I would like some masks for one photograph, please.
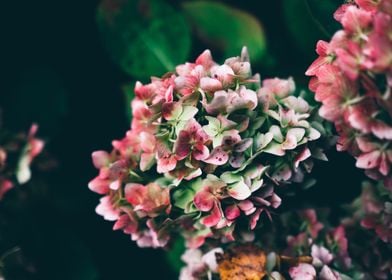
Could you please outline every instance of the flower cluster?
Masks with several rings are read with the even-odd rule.
[[[348,241],[345,228],[341,225],[337,227],[328,227],[317,220],[317,215],[315,209],[307,209],[300,215],[305,226],[302,228],[306,229],[295,235],[289,235],[287,238],[287,247],[284,254],[295,256],[302,255],[310,255],[312,258],[312,263],[301,263],[295,266],[292,266],[289,270],[290,277],[294,280],[305,279],[315,279],[317,274],[317,279],[330,280],[338,280],[345,276],[352,266],[352,261],[348,252]]]
[[[342,24],[343,29],[336,32],[330,42],[321,41],[317,43],[316,51],[319,56],[306,71],[306,75],[312,76],[309,86],[311,90],[315,92],[315,99],[322,103],[319,114],[327,120],[334,122],[339,135],[337,149],[343,151],[348,151],[356,157],[356,167],[365,169],[368,176],[377,180],[383,180],[386,187],[392,188],[392,97],[392,4],[391,0],[356,0],[355,3],[345,4],[338,9],[335,14],[335,19]]]
[[[295,213],[283,213],[274,225],[281,223],[277,232],[270,230],[259,235],[259,239],[250,243],[242,244],[238,241],[235,246],[222,244],[222,248],[206,249],[207,253],[203,255],[203,250],[188,249],[183,256],[186,266],[181,270],[180,280],[211,279],[211,274],[218,279],[233,279],[225,277],[229,275],[248,275],[252,273],[249,269],[253,267],[253,272],[266,277],[261,279],[275,279],[312,280],[316,279],[329,280],[354,279],[389,279],[392,272],[392,262],[390,258],[392,250],[391,246],[380,241],[373,232],[363,232],[363,228],[357,223],[352,221],[348,222],[343,220],[338,226],[333,226],[329,223],[325,212],[312,209],[308,209]],[[252,259],[258,254],[257,263],[262,267],[256,270],[257,266]],[[230,255],[226,262],[221,262],[225,255]],[[324,217],[320,222],[318,216]],[[362,241],[367,239],[366,246]],[[245,250],[245,255],[240,253]]]
[[[354,214],[351,219],[347,219],[347,223],[351,224],[359,221],[363,227],[370,230],[374,230],[374,232],[383,242],[392,243],[392,194],[380,186],[378,187],[368,182],[363,182],[361,197],[355,200],[352,206]]]
[[[30,129],[28,135],[23,134],[13,135],[3,130],[1,131],[0,140],[0,201],[6,193],[16,185],[14,183],[23,184],[30,180],[31,174],[30,166],[35,157],[40,154],[44,146],[43,140],[36,138],[38,126],[33,124]]]
[[[91,190],[103,195],[96,211],[107,220],[116,221],[113,229],[121,229],[141,246],[163,247],[168,243],[170,234],[178,233],[184,236],[189,247],[200,247],[207,237],[222,238],[227,241],[235,239],[235,225],[239,219],[244,219],[251,229],[255,228],[262,213],[271,218],[271,211],[281,205],[281,199],[276,192],[278,186],[286,185],[292,182],[302,182],[306,172],[310,172],[313,165],[313,158],[327,159],[315,141],[326,131],[315,116],[313,108],[305,99],[302,93],[297,93],[293,80],[267,79],[261,83],[259,75],[252,75],[247,51],[245,47],[240,57],[229,58],[221,65],[213,61],[210,51],[206,50],[194,62],[176,66],[176,73],[169,73],[160,78],[152,78],[150,83],[144,85],[137,81],[135,88],[135,97],[131,104],[133,116],[130,129],[122,140],[113,141],[113,152],[98,151],[93,153],[93,161],[100,174],[88,184]]]

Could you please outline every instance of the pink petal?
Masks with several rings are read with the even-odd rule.
[[[105,196],[100,199],[100,203],[96,208],[96,213],[104,217],[104,219],[110,221],[114,221],[118,219],[120,211],[119,210],[114,208],[111,201],[111,197],[109,196]]]
[[[258,208],[260,209],[257,209],[255,213],[251,216],[250,221],[250,229],[253,230],[254,230],[256,226],[261,214],[263,210],[263,209]]]
[[[4,179],[0,179],[0,200],[4,197],[5,193],[6,193],[15,186],[13,184],[10,180]]]
[[[234,220],[238,217],[239,217],[241,212],[238,206],[234,204],[233,205],[229,205],[225,210],[225,217],[229,220]]]
[[[140,170],[142,171],[146,171],[150,169],[155,162],[155,153],[143,153],[142,155],[141,153],[140,164]]]
[[[365,153],[363,154],[358,157],[356,163],[356,167],[361,168],[367,169],[371,169],[376,167],[379,165],[381,158],[381,156],[380,151],[376,150],[368,153]]]
[[[109,187],[110,181],[106,179],[102,179],[98,176],[89,182],[88,187],[90,190],[99,194],[107,194],[109,191]]]
[[[141,205],[143,202],[147,194],[147,189],[144,185],[133,183],[128,183],[125,187],[125,197],[129,203],[133,205],[134,206]]]
[[[204,160],[203,161],[210,164],[217,165],[223,165],[228,161],[229,157],[228,153],[224,151],[222,147],[218,147],[214,149],[213,149],[209,156],[209,157]]]
[[[374,143],[367,140],[366,138],[362,137],[357,137],[356,139],[356,143],[357,143],[359,148],[362,152],[367,153],[375,150],[379,148],[377,144]]]
[[[166,173],[175,169],[176,168],[177,160],[174,155],[170,155],[170,156],[158,159],[157,164],[157,172],[163,174],[161,173]]]
[[[277,208],[281,205],[281,203],[282,199],[276,194],[274,192],[270,199],[271,205],[272,207],[276,209]]]
[[[297,137],[293,134],[287,134],[286,136],[286,140],[283,142],[281,146],[283,150],[291,150],[296,148],[297,146]]]
[[[311,152],[310,151],[307,147],[303,149],[295,158],[294,164],[295,168],[298,168],[300,163],[301,162],[305,160],[311,156]]]
[[[251,192],[248,186],[242,181],[240,181],[236,183],[229,186],[227,191],[230,196],[238,200],[244,200],[250,196],[251,194]]]
[[[205,91],[210,91],[212,92],[217,91],[222,89],[222,84],[219,80],[212,78],[207,77],[203,77],[200,81],[200,88]]]
[[[256,210],[253,203],[249,200],[244,200],[238,203],[238,207],[244,212],[245,212],[246,215],[250,215],[247,213],[250,211],[254,212],[254,210]]]
[[[193,200],[195,205],[200,211],[206,212],[210,211],[213,207],[215,202],[215,197],[209,192],[205,190],[204,190],[197,192]]]
[[[380,163],[379,166],[379,171],[382,175],[387,176],[389,174],[390,170],[390,163],[389,163],[385,154],[384,153],[381,157]]]
[[[321,67],[327,63],[328,63],[328,58],[326,57],[319,57],[309,66],[310,67],[306,70],[305,75],[309,76],[313,76],[317,74],[317,72],[319,69]],[[314,79],[313,82],[315,81]]]
[[[222,218],[222,214],[217,203],[218,202],[215,202],[211,212],[210,215],[206,216],[207,217],[202,218],[201,223],[206,226],[208,227],[212,227],[217,225],[221,219]]]
[[[293,267],[292,266],[289,270],[290,277],[294,280],[314,280],[316,277],[316,271],[314,267],[312,265],[304,263],[302,263],[297,266]]]
[[[192,157],[193,155],[194,159],[201,161],[207,159],[209,155],[209,150],[206,146],[202,145],[201,146],[200,148],[194,148],[193,152],[192,153]]]
[[[191,143],[190,145],[191,140],[191,136],[189,132],[185,130],[181,130],[179,134],[175,145],[175,149],[176,155],[179,160],[181,160],[187,157],[189,154],[191,150]]]
[[[141,132],[139,136],[140,144],[141,149],[145,152],[148,153],[152,153],[155,149],[156,142],[155,137],[153,134],[146,132]]]
[[[162,116],[167,120],[171,120],[175,119],[181,114],[182,110],[182,104],[179,102],[167,102],[162,105]]]
[[[108,153],[105,151],[96,151],[92,153],[92,158],[94,166],[98,169],[99,169],[106,166],[110,163],[109,158],[110,157]]]
[[[392,127],[388,125],[383,122],[379,121],[375,121],[372,125],[371,129],[374,134],[380,139],[383,139],[392,140]]]
[[[281,156],[285,155],[285,151],[282,149],[282,145],[275,142],[271,142],[264,150],[264,152],[279,156]]]
[[[215,63],[213,60],[210,50],[207,49],[201,54],[199,56],[196,60],[195,63],[199,65],[201,65],[207,70],[211,68]]]
[[[372,20],[372,13],[360,9],[353,5],[350,5],[346,10],[342,18],[341,22],[345,30],[351,33],[358,32],[360,32],[366,28],[371,24]]]
[[[353,80],[353,81],[357,79],[359,72],[359,67],[357,58],[355,57],[350,53],[346,50],[342,48],[340,48],[335,50],[338,59],[337,61],[342,71],[346,74],[349,79]]]

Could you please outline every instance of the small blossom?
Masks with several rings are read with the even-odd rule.
[[[312,280],[316,279],[316,271],[312,265],[308,264],[299,264],[298,266],[292,267],[289,270],[290,277],[294,280]]]

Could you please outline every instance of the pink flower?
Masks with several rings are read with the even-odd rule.
[[[105,196],[100,199],[100,203],[96,208],[96,213],[102,216],[103,216],[104,219],[109,221],[113,221],[117,220],[120,216],[120,210],[114,206],[112,201],[114,197],[109,196]]]
[[[312,245],[311,250],[311,255],[313,258],[313,265],[317,267],[320,267],[324,265],[328,265],[333,259],[333,256],[328,249],[322,246]]]
[[[382,1],[378,0],[355,0],[356,4],[361,8],[365,10],[373,12],[376,11],[378,4]]]
[[[208,71],[216,64],[213,60],[210,51],[206,50],[197,58],[195,63],[187,63],[176,67],[176,71],[179,75],[175,80],[175,88],[183,95],[187,96],[191,94],[196,91],[199,86],[201,79],[206,76]]]
[[[301,218],[305,220],[307,223],[307,228],[312,238],[316,238],[317,237],[320,230],[324,228],[324,225],[318,221],[317,216],[317,215],[314,209],[307,209],[300,212],[300,214]]]
[[[177,164],[178,159],[176,155],[170,151],[166,144],[162,143],[158,143],[157,146],[157,172],[160,173],[166,173],[175,169]]]
[[[280,98],[284,98],[295,91],[295,86],[294,82],[292,78],[290,78],[286,80],[284,79],[275,78],[273,79],[267,79],[263,81],[263,87],[264,91],[272,93],[274,97],[275,96]]]
[[[244,86],[240,86],[239,90],[235,91],[229,89],[228,91],[222,90],[215,92],[212,101],[209,103],[203,100],[203,105],[207,112],[212,115],[216,115],[220,113],[231,113],[237,110],[242,109],[247,109],[252,110],[256,108],[258,100],[257,99],[257,95],[255,91],[248,89],[247,90]]]
[[[151,183],[145,186],[140,184],[132,183],[128,183],[125,187],[125,196],[127,200],[133,207],[134,212],[140,211],[144,214],[150,217],[157,217],[162,211],[169,215],[170,209],[170,203],[169,188],[163,188],[155,183]]]
[[[372,22],[372,13],[361,9],[353,5],[351,5],[347,7],[347,8],[341,19],[341,22],[346,32],[351,33],[355,33],[358,35],[360,35],[367,31],[365,29],[369,28]]]
[[[336,66],[328,64],[320,68],[317,73],[317,79],[315,84],[311,84],[312,88],[315,92],[315,99],[323,103],[319,111],[320,116],[328,120],[332,121],[336,121],[341,120],[344,113],[346,109],[346,102],[351,99],[355,98],[356,90],[355,85],[343,76],[340,71]]]
[[[358,77],[360,70],[365,69],[365,58],[363,53],[358,43],[349,41],[345,47],[346,48],[336,48],[335,52],[337,56],[337,62],[341,70],[346,74],[348,78],[355,81]]]
[[[119,216],[113,227],[113,230],[122,230],[126,234],[132,235],[137,233],[139,228],[139,222],[136,214],[130,209],[121,209],[125,212]]]
[[[132,240],[136,241],[138,246],[142,248],[147,247],[157,248],[161,248],[166,246],[169,240],[170,236],[166,234],[161,234],[161,232],[158,232],[159,228],[152,219],[147,219],[146,224],[147,228],[144,230],[132,235]]]
[[[304,263],[302,263],[297,266],[293,267],[292,266],[289,270],[290,277],[294,280],[312,280],[316,279],[316,271],[314,267],[312,265]]]
[[[209,140],[209,136],[205,133],[201,126],[195,119],[191,119],[187,124],[184,129],[180,131],[175,146],[175,150],[177,158],[181,160],[189,156],[197,160],[202,160],[206,159],[209,155],[209,151],[206,145]]]
[[[98,169],[100,169],[100,172],[98,176],[89,182],[88,186],[90,190],[100,194],[107,194],[109,191],[109,186],[111,182],[109,178],[109,172],[110,157],[108,153],[104,151],[95,151],[97,152],[93,152],[92,157],[94,166]]]
[[[236,57],[230,58],[225,60],[225,64],[229,66],[233,71],[235,76],[239,78],[245,79],[249,77],[251,73],[251,66],[249,60],[249,56],[248,51],[246,47],[243,47],[240,57]]]
[[[225,194],[226,184],[216,178],[211,178],[203,181],[203,186],[201,190],[197,192],[193,200],[195,205],[200,211],[210,213],[202,219],[201,223],[208,227],[212,227],[217,225],[224,218],[224,214],[221,205],[221,199],[228,196]]]
[[[319,56],[309,67],[304,75],[311,76],[317,75],[318,69],[320,69],[323,65],[327,64],[331,64],[334,60],[336,58],[335,49],[346,45],[346,35],[344,31],[337,31],[333,36],[329,43],[321,40],[318,41],[316,47],[316,52]]]
[[[359,148],[362,152],[362,154],[358,156],[356,164],[357,168],[370,169],[377,170],[380,174],[384,176],[388,176],[391,170],[392,156],[392,149],[390,149],[386,146],[376,142],[371,142],[367,139],[363,137],[357,138],[357,143]]]

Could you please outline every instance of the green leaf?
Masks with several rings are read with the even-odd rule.
[[[284,0],[282,5],[283,9],[283,12],[287,27],[291,33],[295,44],[301,49],[303,53],[311,57],[314,57],[316,42],[322,39],[328,41],[338,27],[338,23],[334,20],[333,15],[339,4],[343,4],[340,0],[338,5],[335,0],[326,0],[322,1],[316,0]]]
[[[102,36],[105,45],[112,59],[127,73],[139,79],[145,79],[154,75],[159,76],[169,71],[173,71],[176,65],[184,62],[188,57],[191,45],[190,31],[183,16],[163,1],[153,0],[103,0],[98,8],[97,17],[98,26]]]
[[[124,98],[125,104],[125,109],[126,117],[130,120],[132,120],[133,116],[132,112],[131,103],[134,97],[134,89],[135,83],[131,83],[124,86],[123,87]]]
[[[172,196],[174,203],[175,206],[184,210],[185,213],[190,213],[198,211],[193,204],[193,200],[195,195],[202,185],[200,184],[202,183],[201,179],[197,179],[199,180],[196,180],[192,183],[187,183],[188,185],[179,187],[174,190]]]
[[[183,238],[178,238],[178,239],[174,241],[172,248],[167,252],[166,257],[167,260],[169,264],[176,273],[179,273],[180,271],[185,265],[181,259],[182,254],[185,252],[185,242]]]
[[[243,46],[247,46],[252,60],[256,61],[263,57],[266,51],[266,45],[264,32],[260,23],[255,17],[245,12],[228,6],[222,3],[206,1],[183,2],[183,7],[187,17],[189,18],[200,38],[215,48],[221,49],[226,57],[235,56],[239,55]]]

